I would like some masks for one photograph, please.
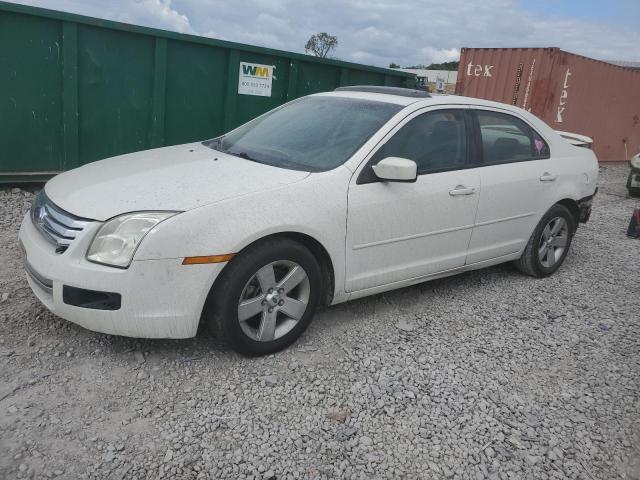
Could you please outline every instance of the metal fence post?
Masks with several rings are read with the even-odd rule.
[[[165,139],[164,128],[165,124],[166,86],[167,60],[167,40],[156,36],[155,41],[155,51],[153,89],[153,106],[151,138],[151,147],[159,147],[165,145]]]
[[[240,54],[238,50],[233,49],[229,51],[227,69],[227,84],[224,114],[224,129],[226,133],[235,126],[236,118],[238,87]]]
[[[63,42],[62,49],[63,53],[62,66],[62,75],[63,93],[62,97],[63,119],[62,131],[63,141],[63,161],[62,170],[73,168],[79,166],[79,129],[78,106],[78,29],[76,23],[64,21],[62,24],[62,36]]]

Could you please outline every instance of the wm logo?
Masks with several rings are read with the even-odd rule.
[[[264,77],[269,77],[269,69],[266,67],[260,67],[253,65],[242,64],[242,67],[244,76],[245,75]]]

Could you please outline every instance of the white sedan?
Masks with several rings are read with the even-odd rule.
[[[588,220],[598,174],[597,159],[580,136],[560,135],[530,113],[509,105],[456,96],[429,96],[426,92],[385,87],[347,87],[294,100],[216,139],[140,152],[95,162],[56,176],[46,184],[23,221],[19,234],[29,284],[42,303],[57,315],[94,331],[135,337],[182,338],[194,336],[202,321],[244,354],[259,355],[277,351],[292,343],[307,328],[319,303],[333,304],[511,260],[525,273],[541,278],[557,270],[565,258],[579,222]]]

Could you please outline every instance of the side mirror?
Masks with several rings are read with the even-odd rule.
[[[413,161],[408,159],[396,157],[387,157],[371,167],[377,177],[385,181],[400,182],[415,182],[417,179],[417,164]]]

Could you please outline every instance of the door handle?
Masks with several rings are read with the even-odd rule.
[[[453,190],[449,191],[449,195],[452,196],[471,195],[475,193],[475,188],[471,187],[466,187],[463,185],[457,185]]]
[[[544,172],[542,176],[538,179],[543,182],[548,182],[555,181],[557,177],[557,175],[550,174],[549,172]]]

